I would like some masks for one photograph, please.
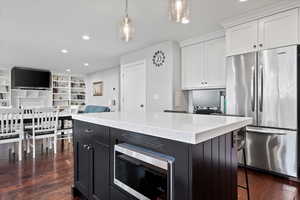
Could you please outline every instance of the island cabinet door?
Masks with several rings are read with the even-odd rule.
[[[93,144],[92,154],[91,175],[91,192],[90,190],[92,200],[108,200],[109,198],[109,147],[98,142],[99,141],[94,141]]]
[[[89,140],[89,135],[84,133],[83,127],[81,127],[79,123],[74,123],[74,134],[73,138],[74,158],[74,183],[76,188],[87,198],[89,194],[90,180],[91,173],[90,175],[90,163],[91,159],[90,152],[88,148]]]

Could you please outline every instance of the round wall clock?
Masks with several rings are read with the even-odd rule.
[[[156,51],[153,56],[152,60],[154,65],[157,67],[161,67],[165,62],[166,57],[164,52],[160,50],[158,51]]]

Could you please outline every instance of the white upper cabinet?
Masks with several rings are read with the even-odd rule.
[[[295,9],[288,11],[270,16],[259,20],[259,47],[262,49],[267,49],[297,44],[299,43],[298,38],[299,22],[298,9]]]
[[[188,89],[193,88],[200,85],[201,82],[203,82],[203,67],[204,63],[203,56],[204,47],[203,43],[202,43],[182,48],[182,88],[184,89]]]
[[[256,51],[258,44],[257,46],[258,38],[258,21],[253,21],[255,22],[251,22],[233,27],[226,30],[226,51],[228,56],[233,55],[242,54],[250,52]]]
[[[226,83],[225,78],[225,38],[220,38],[218,39],[212,40],[204,43],[204,78],[206,86],[206,87],[215,88],[225,88]]]
[[[187,46],[182,48],[182,89],[188,90],[191,89],[197,89],[220,88],[225,88],[225,37],[211,40],[193,45]]]
[[[232,27],[226,30],[226,52],[227,56],[242,54],[261,50],[274,48],[296,44],[299,44],[299,12],[298,8],[294,9],[283,12],[266,17],[250,22]]]

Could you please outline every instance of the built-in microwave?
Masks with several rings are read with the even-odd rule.
[[[174,166],[175,158],[173,157],[136,146],[124,143],[120,144],[116,144],[114,147],[114,184],[116,185],[124,191],[132,195],[140,200],[174,200]]]

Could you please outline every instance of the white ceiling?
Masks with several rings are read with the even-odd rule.
[[[120,41],[118,37],[119,25],[120,20],[124,12],[124,0],[0,0],[0,67],[25,66],[43,68],[58,71],[65,71],[68,67],[75,73],[88,73],[118,65],[120,56],[128,52],[142,48],[152,44],[167,40],[181,40],[221,29],[220,23],[223,19],[241,14],[247,11],[277,2],[283,0],[250,0],[242,4],[237,0],[191,0],[191,23],[187,25],[176,24],[168,21],[168,4],[169,0],[129,0],[129,13],[133,20],[135,27],[135,36],[133,41],[126,43]],[[93,38],[89,41],[82,41],[81,36],[86,33]],[[61,54],[60,49],[69,49],[69,54]],[[83,66],[86,61],[91,65],[87,67]]]

